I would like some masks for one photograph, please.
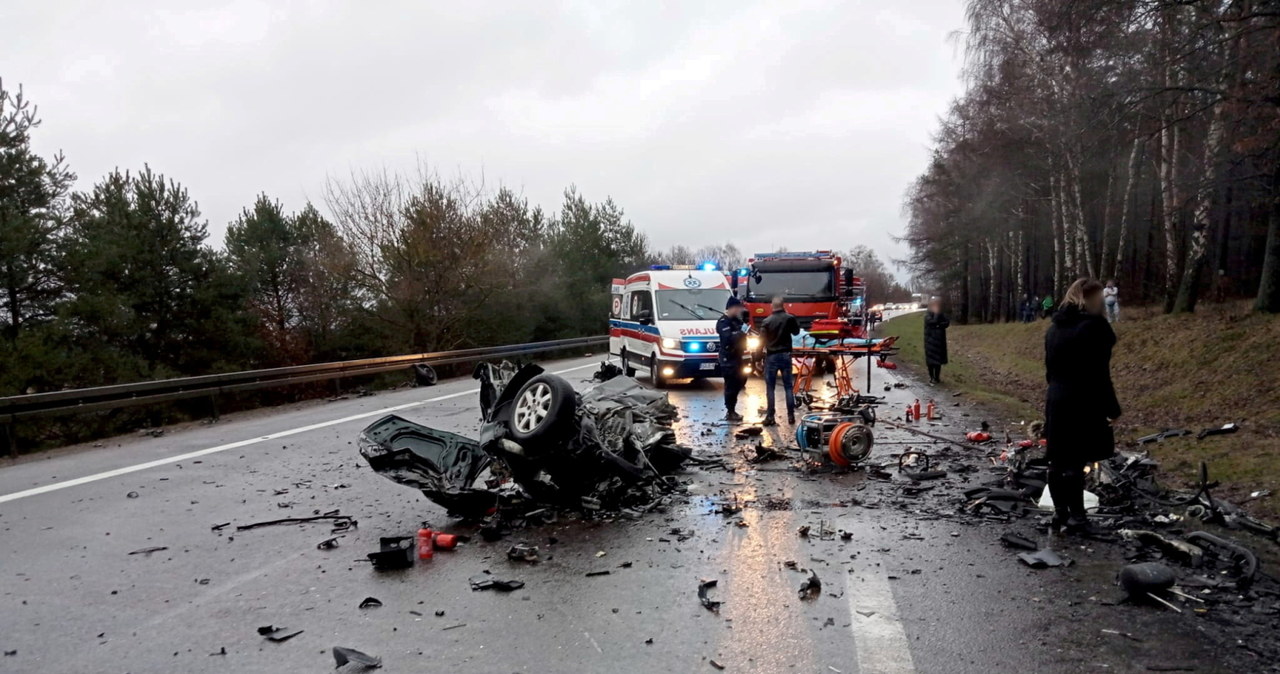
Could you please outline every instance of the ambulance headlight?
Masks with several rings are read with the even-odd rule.
[[[662,347],[668,349],[674,350],[679,349],[680,345],[680,341],[676,339],[668,338],[663,338],[661,342]]]
[[[756,351],[760,346],[761,344],[759,336],[748,336],[747,341],[747,349],[750,351]]]

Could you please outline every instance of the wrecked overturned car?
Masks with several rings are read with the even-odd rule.
[[[578,393],[568,381],[531,364],[518,369],[506,362],[497,365],[481,363],[472,374],[480,383],[481,428],[479,440],[430,428],[391,414],[362,430],[358,449],[375,471],[396,482],[416,489],[457,517],[479,518],[504,507],[543,505],[591,510],[649,509],[675,486],[670,476],[690,458],[691,450],[678,444],[671,425],[678,413],[665,394],[645,388],[632,378],[618,375]]]

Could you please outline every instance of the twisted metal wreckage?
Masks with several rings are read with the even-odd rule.
[[[395,415],[385,416],[361,431],[358,450],[376,472],[400,484],[420,490],[429,499],[447,509],[452,515],[469,519],[495,518],[508,520],[554,515],[555,508],[640,513],[658,506],[677,485],[670,475],[691,458],[691,450],[678,444],[671,425],[679,414],[664,393],[648,389],[629,377],[615,376],[579,392],[566,380],[531,364],[518,369],[508,361],[497,365],[481,363],[472,374],[479,381],[482,424],[478,440],[421,425]]]

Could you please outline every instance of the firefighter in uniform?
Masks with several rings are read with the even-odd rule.
[[[719,362],[724,384],[724,398],[727,411],[725,419],[732,422],[742,421],[743,417],[736,412],[737,399],[746,382],[746,377],[743,371],[747,337],[744,331],[743,315],[746,308],[737,296],[729,296],[724,314],[717,320],[716,329],[719,339]]]

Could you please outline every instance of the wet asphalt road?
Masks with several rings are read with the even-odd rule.
[[[939,672],[1134,672],[1172,665],[1194,666],[1194,671],[1238,671],[1192,619],[1114,603],[1114,561],[1076,544],[1057,547],[1078,562],[1070,569],[1030,571],[995,541],[1007,525],[938,516],[946,496],[926,493],[919,508],[896,496],[896,486],[867,481],[861,473],[811,474],[782,461],[750,466],[744,454],[755,441],[738,441],[722,423],[719,381],[675,386],[670,395],[683,412],[678,432],[700,457],[724,457],[727,468],[695,468],[684,475],[690,495],[640,521],[568,522],[532,529],[495,544],[477,541],[402,572],[374,572],[363,559],[381,536],[410,535],[424,519],[447,531],[451,523],[434,503],[368,470],[354,444],[358,431],[390,408],[411,419],[461,433],[475,433],[478,415],[472,380],[452,380],[438,386],[271,410],[179,429],[158,438],[130,438],[55,453],[0,468],[0,672],[332,672],[331,646],[353,647],[383,658],[383,671],[548,672]],[[324,523],[234,531],[236,525],[335,509],[358,518],[359,529],[340,535],[337,549],[318,551],[316,544],[332,535]],[[975,424],[980,415],[941,392],[912,387],[887,392],[886,419],[916,396],[939,395],[950,424],[931,429],[944,434]],[[881,425],[873,461],[886,461],[920,438]],[[513,593],[472,592],[467,579],[485,572],[527,583]],[[583,386],[599,359],[549,363],[548,368]],[[507,561],[505,549],[521,540],[541,547],[544,560],[535,566]],[[718,615],[702,608],[695,593],[701,579],[717,579]],[[817,599],[799,600],[797,590],[807,575],[787,563],[816,572],[824,585]],[[763,405],[763,386],[752,379],[740,407],[753,421]],[[285,643],[270,643],[255,632],[263,624],[304,631]],[[851,532],[851,539],[797,536],[801,524],[819,528]],[[876,369],[871,391],[879,394],[900,375]],[[790,446],[786,428],[762,438],[766,445]],[[721,503],[746,503],[737,515],[718,514]],[[382,608],[358,609],[368,595],[382,600]],[[1139,635],[1141,642],[1103,632],[1109,629]]]

